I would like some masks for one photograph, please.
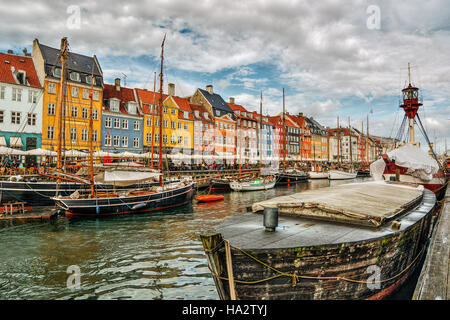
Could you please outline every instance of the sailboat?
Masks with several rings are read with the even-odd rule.
[[[283,140],[283,171],[276,174],[277,178],[277,184],[287,184],[308,181],[309,175],[301,171],[294,169],[286,169],[285,161],[286,153],[286,135],[285,112],[285,100],[284,87],[283,90],[283,118],[282,116],[283,124],[282,138]]]
[[[419,107],[422,106],[422,100],[419,96],[419,88],[412,85],[411,80],[410,64],[408,62],[408,76],[409,84],[402,91],[402,96],[403,102],[399,107],[404,109],[405,114],[403,120],[396,137],[397,141],[407,140],[399,144],[398,148],[384,154],[377,160],[370,165],[371,176],[376,180],[399,181],[405,183],[420,184],[435,193],[438,200],[442,199],[445,193],[447,184],[446,177],[442,166],[433,150],[433,146],[428,137],[418,113]],[[416,123],[429,146],[429,155],[419,147],[419,142],[415,141],[414,129]],[[404,132],[406,128],[409,132],[409,136]]]
[[[334,170],[329,170],[328,174],[328,179],[331,180],[345,180],[352,179],[356,178],[357,174],[354,170],[349,171],[345,171],[341,168],[340,164],[341,164],[340,158],[340,154],[341,146],[340,148],[341,141],[340,137],[341,133],[339,123],[339,116],[337,120],[338,126],[338,169]]]
[[[164,184],[163,176],[162,157],[162,144],[160,139],[159,148],[159,173],[150,173],[138,172],[134,173],[118,171],[106,172],[98,176],[93,175],[92,119],[92,89],[91,87],[90,101],[91,99],[90,118],[90,192],[81,192],[77,191],[69,196],[57,196],[52,198],[59,207],[65,211],[67,217],[94,217],[146,212],[165,209],[183,205],[191,202],[195,191],[193,185],[193,181],[182,181]],[[111,192],[106,193],[96,189],[95,181],[99,181],[112,184],[125,186],[134,184],[140,181],[159,177],[159,186],[156,186],[128,191],[111,193]],[[160,137],[162,137],[162,118],[163,114],[162,110],[163,66],[163,59],[165,35],[161,47],[160,99],[159,104],[160,122]],[[64,68],[66,62],[65,55],[61,53],[61,64]],[[67,41],[62,46],[62,53],[66,52],[67,48]]]
[[[265,175],[262,166],[262,146],[261,148],[262,140],[262,127],[263,129],[262,120],[262,93],[261,91],[260,102],[260,113],[259,122],[260,126],[259,135],[259,150],[261,170],[260,172],[261,176],[248,179],[242,179],[240,172],[241,168],[241,164],[239,160],[239,179],[230,181],[229,187],[234,191],[251,191],[266,190],[274,188],[277,181],[276,176],[271,174]]]

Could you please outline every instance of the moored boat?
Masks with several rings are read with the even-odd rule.
[[[356,172],[348,172],[340,170],[331,170],[327,173],[329,174],[328,177],[329,180],[343,180],[352,179],[356,178],[357,174]]]
[[[276,174],[277,180],[276,184],[278,185],[285,184],[292,184],[300,182],[305,182],[309,179],[309,175],[299,171],[292,170],[290,171],[286,170],[285,172],[280,172]]]
[[[267,177],[263,177],[251,179],[246,181],[242,181],[236,180],[231,182],[230,184],[230,188],[234,191],[253,191],[266,190],[274,188],[277,180],[275,176],[265,176]]]
[[[329,173],[327,172],[321,172],[311,171],[307,174],[309,174],[309,179],[328,179],[329,175]]]
[[[229,217],[214,233],[202,235],[201,238],[220,299],[279,299],[283,300],[300,299],[314,300],[347,299],[386,299],[405,282],[417,267],[426,250],[433,210],[436,200],[434,194],[421,186],[414,187],[395,184],[371,182],[367,183],[323,188],[280,197],[254,204],[252,208],[254,212]],[[256,213],[264,209],[264,227],[261,223],[261,215]]]

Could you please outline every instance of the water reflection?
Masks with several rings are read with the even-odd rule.
[[[266,191],[224,193],[224,200],[212,203],[195,203],[177,208],[159,215],[133,215],[101,219],[81,220],[58,220],[51,224],[27,224],[0,229],[0,242],[2,246],[0,253],[0,299],[218,299],[218,297],[199,238],[201,233],[210,232],[226,218],[243,212],[255,202],[265,200],[272,197],[354,181],[312,180],[294,185],[277,187]],[[67,288],[67,268],[72,265],[78,265],[81,271],[81,286],[79,290]]]

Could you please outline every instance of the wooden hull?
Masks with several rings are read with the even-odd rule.
[[[434,194],[426,190],[419,205],[412,209],[401,222],[407,225],[394,232],[382,232],[362,241],[346,241],[329,244],[271,248],[266,243],[266,248],[248,249],[243,250],[233,246],[230,253],[234,278],[234,292],[238,300],[261,300],[265,299],[282,300],[300,299],[305,300],[329,300],[386,299],[404,283],[417,267],[426,251],[433,211],[436,201]],[[215,274],[214,279],[221,299],[230,299],[226,251],[222,244],[216,255],[209,259]],[[273,232],[265,236],[276,238],[280,236]],[[246,219],[246,226],[250,223]]]
[[[277,180],[276,184],[279,185],[288,184],[292,184],[302,182],[306,182],[309,178],[308,174],[302,174],[278,173],[277,175],[276,173]]]
[[[330,170],[328,179],[331,180],[345,180],[352,179],[356,178],[357,174],[358,173],[351,173],[342,171],[334,170]]]
[[[211,189],[216,190],[220,190],[229,191],[231,190],[230,185],[230,181],[225,179],[212,179],[211,182]]]
[[[96,217],[116,215],[138,213],[156,211],[183,205],[191,202],[194,194],[193,183],[183,187],[152,194],[140,195],[129,197],[100,198],[90,199],[52,198],[60,208],[66,211],[66,216],[71,217]]]

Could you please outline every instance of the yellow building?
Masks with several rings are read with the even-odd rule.
[[[163,94],[162,135],[162,144],[163,154],[175,154],[179,153],[188,154],[192,154],[193,148],[193,118],[191,109],[188,100],[175,96],[173,84],[169,84],[169,95]],[[155,92],[141,89],[135,89],[136,95],[139,101],[141,111],[144,116],[143,145],[144,152],[151,152],[153,138],[153,145],[154,153],[157,154],[159,149],[160,133],[159,122],[160,118],[158,105],[159,107],[160,94]],[[152,123],[153,114],[156,118]]]
[[[63,104],[63,126],[59,129],[58,98],[60,88],[61,66],[58,56],[60,50],[43,45],[36,39],[33,42],[33,50],[32,55],[40,81],[44,88],[42,118],[42,148],[56,151],[59,135],[63,134],[62,148],[67,150],[74,149],[85,151],[89,151],[89,123],[90,105],[91,77],[93,73],[94,81],[92,97],[93,103],[93,142],[94,150],[100,150],[102,97],[103,85],[103,78],[101,68],[95,55],[91,57],[69,52],[67,63],[67,78]]]

